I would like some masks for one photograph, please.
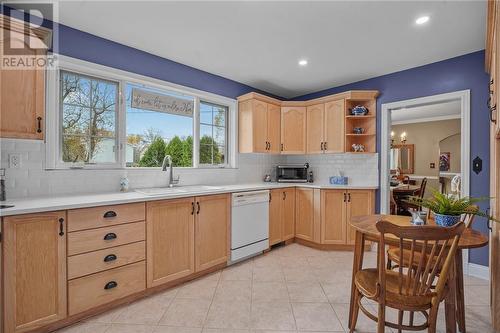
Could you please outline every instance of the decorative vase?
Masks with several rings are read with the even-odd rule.
[[[459,222],[460,222],[461,216],[459,215],[446,215],[434,213],[435,222],[437,225],[445,227],[449,227],[454,225]]]

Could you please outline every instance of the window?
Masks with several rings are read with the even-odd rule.
[[[62,123],[62,161],[66,163],[81,163],[85,164],[108,163],[116,163],[117,159],[116,140],[116,121],[118,94],[118,83],[106,81],[92,77],[69,72],[61,71],[60,76],[60,96]]]
[[[227,136],[226,123],[228,108],[225,106],[215,104],[203,101],[200,101],[200,137],[199,160],[201,165],[218,165],[225,164],[227,155],[226,148]]]
[[[60,70],[47,72],[46,153],[46,165],[47,169],[72,167],[93,169],[104,168],[157,168],[161,166],[165,155],[171,155],[174,167],[234,167],[236,163],[236,117],[230,116],[236,113],[237,102],[232,99],[103,66],[61,56],[58,62]]]
[[[188,112],[177,112],[175,108],[163,108],[159,105],[164,101],[164,105],[172,106],[174,102],[177,106],[192,104],[194,109],[194,98],[165,91],[131,84],[127,84],[126,89],[126,167],[160,167],[165,156],[170,154],[174,167],[193,167],[193,114]]]

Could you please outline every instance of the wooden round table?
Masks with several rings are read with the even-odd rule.
[[[445,300],[445,309],[447,332],[456,332],[456,324],[458,323],[460,332],[465,333],[465,311],[463,285],[463,266],[462,249],[469,249],[482,247],[488,244],[488,236],[481,233],[473,229],[469,228],[464,230],[459,243],[454,262],[454,269],[451,269],[450,280],[455,282],[450,284],[448,294]],[[349,319],[349,329],[350,327],[354,297],[355,288],[354,283],[354,278],[357,272],[362,269],[363,255],[366,241],[369,241],[378,243],[380,239],[380,234],[376,228],[376,221],[385,220],[397,225],[404,226],[410,226],[411,217],[395,215],[368,215],[352,217],[350,223],[351,227],[356,230],[352,280]],[[389,245],[398,245],[399,240],[395,236],[387,235],[384,241]],[[429,220],[427,224],[434,225],[434,220]]]

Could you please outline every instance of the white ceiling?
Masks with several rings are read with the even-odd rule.
[[[400,109],[391,111],[391,121],[392,125],[434,121],[461,118],[461,105],[460,100],[452,101],[409,108]]]
[[[200,1],[60,1],[59,20],[63,24],[191,66],[238,81],[283,97],[292,97],[437,61],[483,49],[485,44],[486,1],[296,1],[292,2],[278,1],[259,2],[251,1]],[[416,26],[415,19],[422,15],[429,15],[432,19],[423,26]],[[302,57],[310,61],[307,67],[299,67],[297,63]]]

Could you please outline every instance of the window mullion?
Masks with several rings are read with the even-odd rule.
[[[197,169],[200,165],[200,101],[199,97],[195,97],[194,111],[193,116],[193,167]]]

